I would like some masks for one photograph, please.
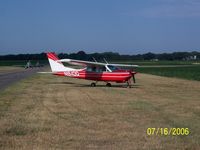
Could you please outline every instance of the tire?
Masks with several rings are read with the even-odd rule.
[[[107,83],[106,85],[107,87],[111,87],[111,83]]]
[[[97,85],[94,83],[95,82],[91,83],[91,87],[95,87]]]

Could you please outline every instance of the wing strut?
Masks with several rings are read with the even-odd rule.
[[[108,64],[108,63],[104,57],[103,59],[106,64]]]
[[[95,62],[97,62],[95,58],[93,57],[92,57]]]

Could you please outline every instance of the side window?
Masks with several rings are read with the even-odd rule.
[[[96,72],[96,70],[97,70],[95,66],[87,66],[86,71],[91,72]]]
[[[86,71],[91,72],[102,72],[106,71],[106,67],[104,66],[97,67],[95,66],[87,66]]]
[[[101,68],[102,72],[106,71],[106,67],[104,66],[102,67]]]
[[[104,65],[103,67],[101,66],[99,67],[98,67],[96,72],[102,72],[106,71],[106,69]]]
[[[92,68],[93,73],[94,71],[95,73],[97,69],[94,65]]]
[[[86,71],[91,72],[92,70],[93,69],[89,66],[87,66]]]

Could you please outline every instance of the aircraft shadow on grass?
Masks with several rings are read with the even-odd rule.
[[[47,82],[47,84],[58,85],[64,85],[62,86],[67,85],[73,85],[75,87],[88,87],[95,88],[95,87],[91,87],[91,85],[89,84],[83,84],[71,82]],[[123,84],[119,85],[111,85],[113,86],[108,88],[127,88],[127,85],[126,84],[122,85]],[[138,88],[142,85],[137,85],[139,84],[135,85],[131,85],[131,88]],[[97,89],[99,87],[108,87],[105,85],[101,85],[103,84],[99,85],[98,84],[96,85]]]

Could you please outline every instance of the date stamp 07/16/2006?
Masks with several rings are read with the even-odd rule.
[[[184,135],[186,136],[190,134],[190,132],[189,128],[147,128],[146,133],[147,135],[152,136],[154,135],[159,136],[184,136]]]

